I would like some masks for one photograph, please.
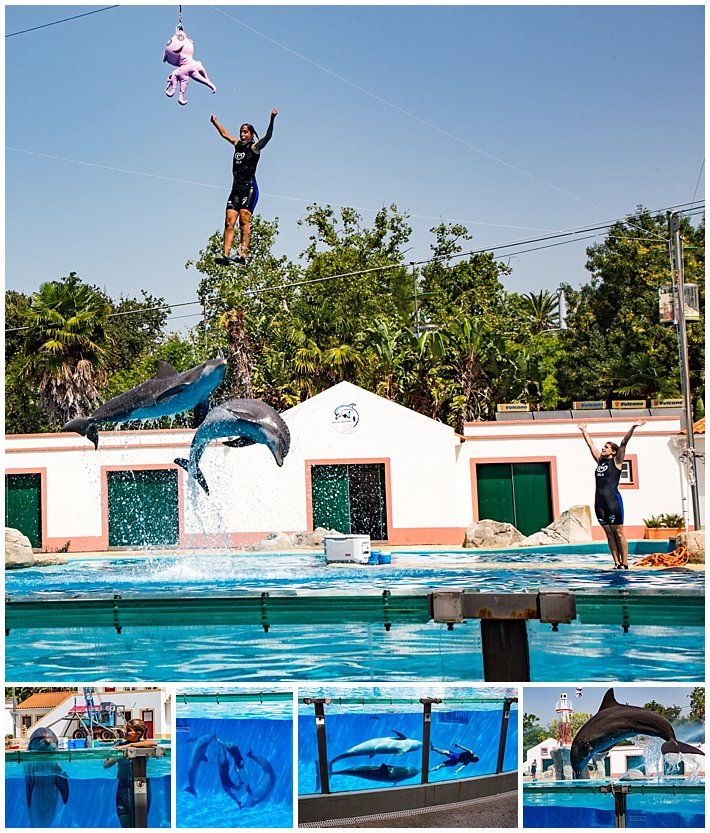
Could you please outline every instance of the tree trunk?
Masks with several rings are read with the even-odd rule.
[[[226,314],[225,323],[228,340],[228,347],[231,359],[232,385],[232,398],[253,398],[251,379],[251,350],[244,320],[244,311],[240,309],[233,309]]]

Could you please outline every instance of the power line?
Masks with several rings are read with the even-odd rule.
[[[118,5],[112,5],[112,6],[96,9],[91,11],[48,23],[4,35],[7,38],[26,33],[49,27],[73,20],[105,11],[118,8]]]
[[[266,292],[294,288],[393,269],[421,266],[443,261],[447,261],[507,249],[539,243],[546,244],[512,252],[516,255],[528,253],[571,243],[581,242],[598,237],[600,233],[625,220],[615,220],[604,224],[567,230],[544,236],[505,243],[496,246],[459,252],[444,257],[438,256],[410,262],[391,264],[284,284],[247,290],[244,295],[258,295]],[[155,307],[124,311],[108,314],[108,318],[156,311],[173,310],[173,308],[201,304],[201,300],[161,305]],[[694,203],[684,203],[649,213],[658,214],[667,211],[681,209]],[[700,213],[705,209],[699,205],[678,213],[689,215]],[[30,329],[29,326],[5,329],[6,334]],[[647,240],[650,238],[633,238],[625,237],[618,239],[637,240]],[[168,316],[170,320],[179,316]],[[588,232],[599,232],[592,235]],[[582,233],[587,236],[579,237]],[[192,315],[178,317],[192,317]]]

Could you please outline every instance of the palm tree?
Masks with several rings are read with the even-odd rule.
[[[542,290],[538,293],[529,293],[522,296],[523,305],[523,309],[526,314],[532,321],[532,329],[533,333],[539,333],[559,326],[559,317],[558,310],[559,306],[557,297],[553,294],[546,290]]]
[[[69,277],[62,280],[43,283],[32,298],[31,306],[25,313],[29,326],[23,347],[24,360],[21,375],[37,386],[41,405],[47,412],[51,425],[61,425],[74,418],[86,416],[97,407],[100,400],[99,391],[106,378],[105,373],[111,357],[111,342],[106,332],[106,320],[111,311],[111,306],[106,298],[90,286],[81,283],[75,274],[71,273]]]

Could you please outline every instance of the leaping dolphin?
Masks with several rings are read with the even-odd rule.
[[[156,419],[194,409],[194,423],[195,427],[203,421],[209,409],[209,397],[223,380],[227,365],[226,359],[217,357],[181,373],[167,363],[160,360],[156,375],[145,382],[111,399],[102,405],[90,417],[73,419],[63,426],[62,431],[79,433],[89,439],[98,447],[98,425],[105,423],[119,423],[135,420]]]
[[[187,784],[183,789],[196,797],[195,783],[199,764],[207,761],[206,751],[209,746],[216,737],[215,733],[210,735],[204,735],[197,739],[190,739],[185,742],[190,743],[194,743],[195,747],[192,754],[188,768],[187,777]]]
[[[409,767],[389,765],[383,763],[379,766],[371,765],[358,766],[351,768],[332,772],[331,775],[342,775],[360,778],[385,783],[396,783],[413,778],[419,774],[420,770],[414,767]]]
[[[69,797],[69,782],[66,774],[57,763],[49,761],[33,761],[25,764],[25,791],[30,823],[33,828],[50,828],[55,815],[59,797],[61,797],[63,804],[67,804]],[[28,748],[31,752],[56,752],[58,742],[55,733],[47,727],[40,727],[32,733]]]
[[[235,399],[224,403],[210,410],[201,425],[197,428],[191,444],[189,460],[178,458],[173,461],[182,467],[195,478],[204,491],[209,495],[209,488],[199,465],[202,456],[208,444],[215,439],[224,438],[238,438],[227,441],[226,445],[238,447],[259,443],[266,445],[272,453],[278,466],[282,466],[290,447],[290,433],[287,425],[278,413],[270,406],[260,401],[247,399]]]
[[[349,757],[363,756],[372,757],[377,754],[388,755],[401,755],[407,752],[417,750],[422,747],[422,741],[406,737],[403,733],[393,730],[393,735],[389,737],[371,739],[348,749],[331,760],[330,767],[337,761]]]
[[[620,704],[616,701],[613,687],[606,692],[597,713],[582,726],[574,737],[570,752],[571,764],[576,778],[580,778],[587,764],[594,755],[607,751],[620,741],[638,735],[643,735],[661,738],[665,741],[661,747],[662,754],[682,752],[688,754],[705,755],[701,750],[677,740],[672,726],[669,721],[658,713],[640,707]]]

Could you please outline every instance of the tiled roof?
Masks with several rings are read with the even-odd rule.
[[[34,693],[17,705],[17,709],[53,708],[61,704],[70,696],[77,693],[73,691],[60,690],[49,692]]]
[[[704,417],[700,419],[695,423],[694,422],[693,429],[694,433],[701,434],[705,434],[705,419]]]

